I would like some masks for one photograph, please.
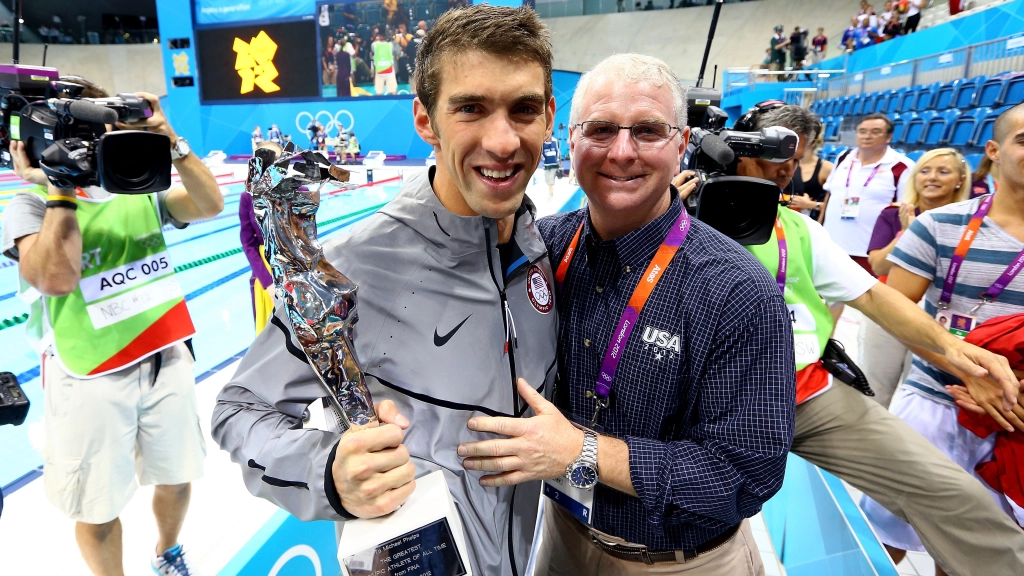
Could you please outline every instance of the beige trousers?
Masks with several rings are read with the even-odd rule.
[[[608,576],[685,574],[689,576],[763,576],[765,572],[758,550],[751,533],[748,520],[744,520],[736,534],[723,545],[684,563],[663,562],[650,565],[618,559],[607,554],[593,543],[586,527],[553,502],[547,501],[544,507],[543,533],[541,545],[537,553],[535,576]],[[607,538],[608,542],[622,541],[615,538]]]
[[[797,407],[795,435],[791,451],[848,482],[872,498],[895,515],[913,526],[928,551],[950,576],[1024,574],[1024,532],[994,502],[987,489],[907,424],[877,403],[841,382],[836,382],[831,389]]]

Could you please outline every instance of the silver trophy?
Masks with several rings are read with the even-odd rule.
[[[320,191],[328,181],[350,188],[348,171],[333,165],[320,153],[312,151],[296,151],[290,146],[280,157],[271,149],[259,149],[250,161],[246,189],[252,195],[255,216],[263,234],[267,260],[270,265],[278,301],[285,306],[291,329],[324,387],[339,430],[376,424],[378,419],[353,347],[353,327],[357,320],[357,286],[326,259],[317,238],[316,215],[320,202]]]

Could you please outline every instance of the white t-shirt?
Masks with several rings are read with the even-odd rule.
[[[857,149],[852,150],[832,172],[823,187],[830,195],[826,210],[824,225],[836,243],[851,256],[865,257],[875,223],[882,210],[893,202],[901,199],[914,162],[891,148],[887,149],[881,160],[875,164],[864,165],[859,161]]]
[[[920,13],[920,8],[924,0],[910,0],[908,11],[907,13],[908,17],[916,15]]]
[[[839,245],[833,241],[827,230],[814,220],[805,215],[800,214],[807,228],[812,250],[813,274],[813,283],[819,295],[829,303],[852,301],[864,294],[879,281],[853,261]]]

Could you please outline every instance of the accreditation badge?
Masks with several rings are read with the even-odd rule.
[[[854,220],[859,217],[860,209],[860,196],[847,196],[843,201],[840,216],[841,220]]]
[[[583,489],[573,487],[565,477],[558,477],[543,482],[543,494],[585,524],[590,525],[592,521],[595,489]]]
[[[939,309],[936,314],[936,319],[944,329],[961,339],[965,338],[968,333],[974,328],[977,322],[975,317],[967,314],[961,314],[953,312],[948,309]]]

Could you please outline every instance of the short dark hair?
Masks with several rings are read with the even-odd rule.
[[[1024,108],[1021,108],[1022,104],[1018,104],[1000,114],[997,118],[993,126],[993,134],[992,139],[1001,145],[1012,129],[1011,116],[1020,113]]]
[[[858,127],[863,123],[867,121],[880,120],[884,122],[886,126],[886,130],[887,134],[892,134],[894,131],[894,125],[892,121],[884,114],[880,113],[874,113],[864,116],[857,124]]]
[[[102,87],[82,77],[73,75],[59,77],[60,81],[78,85],[84,88],[81,94],[82,97],[89,98],[106,98],[111,95]]]
[[[756,119],[755,128],[759,130],[767,127],[778,126],[792,130],[807,144],[808,150],[812,148],[818,137],[822,124],[816,113],[796,105],[785,105],[759,114]]]
[[[432,117],[437,105],[437,97],[440,92],[442,71],[455,55],[471,51],[535,62],[542,66],[545,77],[545,101],[550,100],[553,92],[552,81],[552,54],[550,32],[534,10],[526,6],[514,8],[481,4],[447,11],[435,22],[434,26],[426,35],[417,51],[414,78],[418,98]]]

